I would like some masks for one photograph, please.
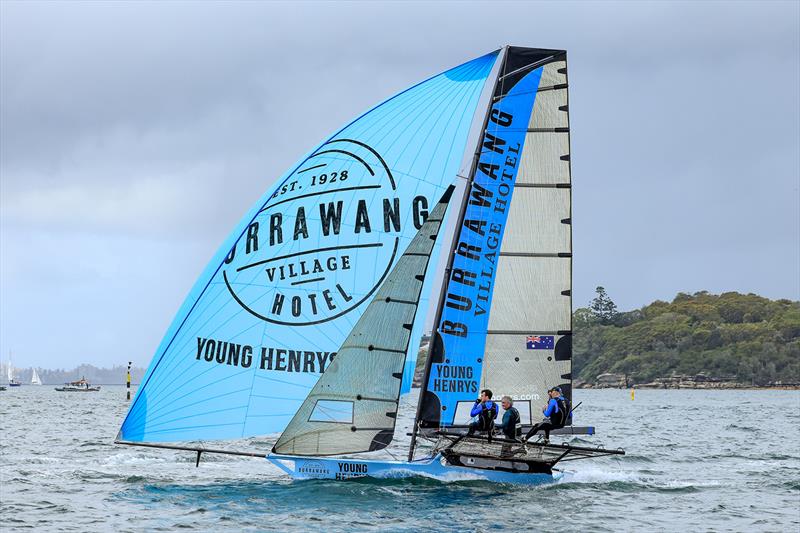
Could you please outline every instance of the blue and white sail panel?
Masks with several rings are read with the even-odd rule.
[[[186,299],[155,354],[122,427],[119,438],[130,441],[172,441],[240,438],[283,431],[360,317],[372,297],[458,171],[479,97],[497,56],[493,53],[469,62],[412,87],[362,115],[309,153],[279,180],[251,209],[218,251]],[[411,345],[418,345],[423,317],[416,317]]]
[[[489,115],[483,142],[455,246],[450,273],[437,326],[438,332],[431,351],[431,366],[421,405],[419,423],[424,427],[442,427],[469,422],[469,411],[481,388],[485,386],[487,373],[495,367],[487,361],[487,338],[490,333],[490,321],[496,312],[495,305],[504,305],[514,312],[513,291],[527,293],[529,289],[506,274],[510,264],[501,257],[509,222],[535,213],[516,212],[510,220],[512,200],[520,194],[515,185],[525,163],[529,141],[529,125],[538,97],[544,64],[552,59],[554,51],[512,48],[508,50]],[[514,227],[515,238],[528,238],[516,233],[523,229]],[[550,290],[547,284],[537,285],[542,290]],[[500,284],[504,287],[500,296],[496,294]]]

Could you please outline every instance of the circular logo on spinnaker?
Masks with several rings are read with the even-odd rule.
[[[395,181],[383,158],[369,146],[356,140],[340,139],[324,144],[274,190],[273,194],[243,234],[223,264],[223,277],[231,295],[248,312],[272,323],[302,326],[322,323],[346,314],[369,298],[385,278],[396,256],[401,232],[401,209],[407,209],[395,194]]]

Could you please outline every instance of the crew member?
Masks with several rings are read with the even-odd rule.
[[[494,421],[498,414],[498,405],[492,401],[492,391],[488,389],[483,389],[481,393],[480,397],[476,400],[470,414],[473,417],[477,417],[477,419],[469,424],[469,428],[467,436],[471,436],[476,430],[488,432],[488,439],[491,443],[492,436],[492,432],[494,428]]]
[[[520,422],[520,415],[517,409],[513,407],[513,399],[509,396],[503,396],[501,400],[501,404],[504,410],[504,413],[501,424],[497,425],[496,428],[501,430],[503,434],[507,439],[516,440],[518,436],[518,429]]]
[[[548,391],[549,400],[547,405],[543,409],[543,413],[545,418],[542,422],[535,424],[527,434],[525,440],[527,441],[541,429],[545,432],[544,444],[549,444],[549,435],[551,430],[563,428],[570,418],[571,412],[571,408],[567,399],[562,395],[562,391],[560,387],[554,387]]]

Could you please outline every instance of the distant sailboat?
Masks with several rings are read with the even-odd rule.
[[[12,361],[12,356],[10,351],[9,354],[9,360],[7,368],[7,373],[8,385],[11,387],[17,387],[21,386],[21,382],[15,379],[14,374],[14,369]]]
[[[484,387],[515,399],[522,425],[530,427],[549,387],[557,385],[571,398],[571,296],[572,292],[571,187],[566,51],[506,47],[421,82],[367,112],[310,152],[259,200],[217,252],[182,306],[155,354],[117,437],[118,443],[196,451],[198,464],[202,451],[266,458],[295,478],[397,477],[405,475],[466,476],[500,482],[545,483],[560,478],[557,462],[623,453],[617,450],[472,437],[465,430],[475,398]],[[385,449],[395,437],[401,394],[409,389],[429,299],[435,301],[434,329],[407,462],[341,457]],[[226,451],[164,443],[244,438],[282,432],[270,453]],[[446,268],[438,273],[435,267],[442,243],[447,243]],[[593,427],[567,427],[561,433],[593,435]],[[419,439],[431,447],[426,457],[416,458]]]
[[[31,383],[31,385],[42,385],[42,382],[38,373],[36,369],[34,368],[32,372]]]

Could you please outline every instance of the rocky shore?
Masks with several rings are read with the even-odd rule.
[[[607,373],[599,375],[593,382],[574,380],[573,388],[584,389],[617,388],[652,389],[786,389],[795,390],[800,389],[800,383],[775,381],[765,384],[748,384],[735,381],[734,378],[726,376],[716,377],[703,374],[689,375],[672,375],[668,377],[657,378],[649,382],[637,382],[635,377],[622,374]]]

